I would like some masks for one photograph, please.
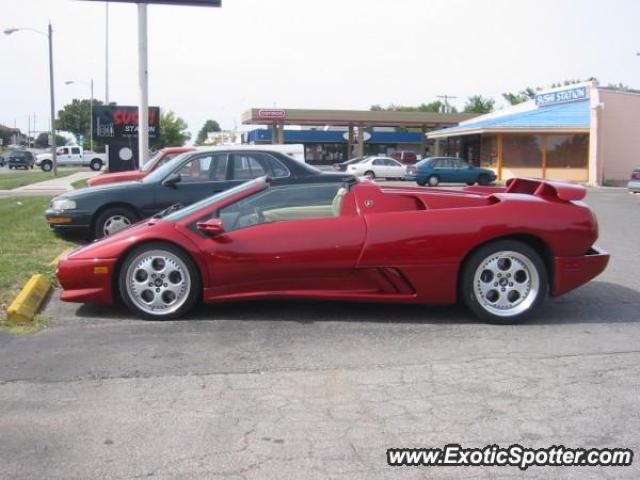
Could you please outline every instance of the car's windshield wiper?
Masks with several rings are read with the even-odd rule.
[[[183,208],[184,208],[184,204],[180,203],[176,203],[163,210],[154,215],[152,218],[157,219],[163,218],[164,217],[174,212]]]

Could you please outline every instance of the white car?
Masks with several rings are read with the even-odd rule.
[[[56,149],[57,161],[57,166],[87,166],[95,171],[99,171],[107,162],[107,154],[101,154],[87,151],[83,151],[82,147],[78,146],[63,146]],[[37,155],[35,164],[40,167],[43,171],[49,171],[53,168],[52,156],[50,152],[45,154]]]
[[[353,175],[360,176],[369,176],[373,178],[393,178],[404,179],[406,174],[406,165],[405,165],[389,157],[372,156],[374,157],[367,157],[363,160],[357,163],[352,164],[348,166],[346,172]]]

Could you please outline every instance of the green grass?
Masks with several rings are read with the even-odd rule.
[[[49,277],[53,284],[57,284],[55,277],[55,267],[49,263],[65,249],[75,245],[71,242],[61,239],[50,230],[43,214],[50,201],[50,197],[13,197],[0,199],[0,261],[0,319],[6,318],[6,309],[28,279],[35,273],[41,273]]]
[[[47,180],[51,180],[55,178],[52,172],[34,171],[17,171],[0,175],[0,190],[6,190],[20,187]],[[65,177],[81,170],[73,169],[71,170],[58,170],[58,177]]]
[[[74,189],[78,189],[87,187],[88,186],[87,179],[82,179],[76,181],[71,184]]]

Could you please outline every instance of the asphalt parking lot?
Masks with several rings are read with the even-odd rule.
[[[186,320],[160,323],[133,319],[124,309],[63,304],[54,296],[45,312],[51,317],[50,328],[34,336],[0,335],[0,478],[226,478],[233,479],[532,478],[639,478],[640,426],[640,198],[620,189],[593,189],[587,199],[600,218],[600,245],[611,252],[612,260],[605,273],[583,288],[547,303],[532,320],[523,325],[499,326],[478,323],[464,308],[315,302],[251,302],[201,307]],[[630,467],[533,467],[522,473],[517,468],[387,467],[385,449],[393,447],[439,447],[455,442],[467,447],[519,443],[525,446],[626,447],[635,450],[635,464]]]

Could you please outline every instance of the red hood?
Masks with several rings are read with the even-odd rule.
[[[146,176],[148,172],[143,172],[138,170],[134,170],[135,171],[115,172],[116,173],[101,174],[88,180],[88,185],[93,186],[102,185],[112,183],[130,181],[140,180]]]

